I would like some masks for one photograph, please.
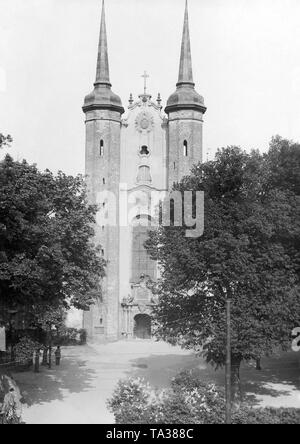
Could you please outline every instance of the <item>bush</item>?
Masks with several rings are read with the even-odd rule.
[[[119,381],[117,387],[108,403],[108,407],[114,415],[117,424],[225,424],[225,395],[223,390],[210,383],[202,382],[197,374],[192,371],[185,371],[176,376],[172,381],[170,390],[155,390],[141,378],[130,378],[126,380]],[[233,411],[232,420],[233,424],[300,424],[300,409],[259,409],[251,408],[247,405],[242,405],[238,410]]]
[[[17,344],[14,349],[15,353],[16,361],[17,361],[21,364],[31,364],[33,359],[33,354],[35,350],[43,348],[42,347],[42,345],[28,337],[23,337]]]
[[[239,411],[234,413],[232,418],[234,424],[300,424],[300,409],[290,408],[277,408],[279,409],[271,408],[257,408],[259,409],[252,408],[252,409],[245,407]]]
[[[82,329],[71,328],[63,327],[64,328],[60,328],[57,334],[54,338],[54,344],[57,345],[63,346],[78,345],[82,345],[86,344],[87,337],[87,333],[86,330]]]
[[[151,401],[156,398],[149,384],[145,383],[145,381],[139,378],[135,379],[130,377],[129,379],[120,381],[115,389],[113,397],[108,402],[108,407],[115,414],[116,423],[121,424],[148,424],[151,417]]]

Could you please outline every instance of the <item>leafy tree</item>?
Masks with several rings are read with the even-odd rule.
[[[285,246],[285,251],[292,259],[296,266],[296,271],[299,276],[300,270],[300,233],[299,226],[300,172],[300,145],[277,136],[272,139],[268,156],[266,156],[266,160],[268,175],[268,186],[282,196],[287,205],[290,207],[292,216],[291,221],[284,226],[279,234],[280,240]]]
[[[33,311],[29,319],[33,327],[37,327],[46,332],[54,328],[59,329],[64,327],[67,315],[67,311],[61,307],[57,308],[54,308],[50,306],[41,305],[39,306],[35,306]]]
[[[243,360],[254,359],[290,348],[291,331],[300,321],[299,280],[299,246],[300,220],[299,189],[296,185],[299,166],[299,146],[277,138],[272,141],[269,153],[263,156],[254,151],[250,155],[236,147],[225,148],[218,152],[214,161],[195,166],[190,176],[183,179],[175,188],[181,191],[200,190],[205,191],[205,234],[197,240],[185,237],[186,227],[162,227],[151,233],[146,246],[152,258],[158,260],[162,269],[161,278],[153,288],[159,295],[159,302],[153,313],[157,322],[156,336],[174,344],[204,353],[208,362],[216,366],[225,365],[226,333],[225,305],[228,298],[232,300],[232,366],[233,398],[238,394],[240,365]],[[291,180],[291,170],[294,174]]]
[[[101,297],[100,280],[104,275],[105,262],[100,256],[98,247],[93,244],[93,226],[95,222],[96,207],[88,205],[85,187],[81,176],[71,177],[60,172],[55,176],[50,171],[40,172],[37,167],[26,162],[15,162],[9,155],[0,164],[0,304],[10,307],[25,308],[30,314],[37,315],[43,310],[43,322],[49,314],[57,316],[55,310],[72,306],[85,310],[97,297]]]
[[[269,171],[269,185],[274,188],[292,192],[299,196],[300,192],[300,144],[284,139],[279,136],[275,136],[270,143],[270,149],[266,159]]]
[[[13,140],[11,136],[10,135],[4,136],[1,132],[0,134],[0,149],[4,147],[5,146],[10,146],[10,142],[11,144]]]

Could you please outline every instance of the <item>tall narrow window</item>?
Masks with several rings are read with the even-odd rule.
[[[104,142],[101,138],[100,143],[100,157],[103,157],[104,155]]]
[[[183,144],[183,153],[184,157],[188,157],[188,142],[185,140]]]
[[[147,183],[151,183],[152,181],[150,170],[150,167],[146,165],[143,165],[139,167],[139,169],[137,178],[137,182],[141,183],[142,182]]]
[[[105,178],[103,178],[103,185],[105,185],[106,181],[105,182]]]
[[[151,231],[151,222],[149,216],[145,215],[137,216],[137,217],[133,224],[132,235],[132,277],[131,281],[134,283],[139,283],[142,275],[149,276],[152,280],[156,280],[156,262],[151,259],[145,247],[145,243],[149,237],[149,231]]]

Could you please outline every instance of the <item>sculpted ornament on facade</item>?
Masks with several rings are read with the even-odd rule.
[[[126,128],[128,128],[129,124],[127,119],[122,119],[121,122],[122,126]]]
[[[134,296],[129,294],[128,296],[123,298],[122,304],[125,305],[133,305],[135,304],[135,300]]]
[[[142,303],[139,303],[138,306],[139,312],[142,314],[146,314],[150,313],[150,311],[146,304]]]
[[[148,131],[146,132],[151,132],[153,128],[154,123],[153,118],[148,112],[144,111],[137,116],[136,121],[136,128],[139,132]]]

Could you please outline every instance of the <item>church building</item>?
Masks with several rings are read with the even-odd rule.
[[[159,276],[159,267],[147,254],[144,246],[151,221],[154,217],[152,197],[155,193],[166,193],[173,188],[173,184],[189,173],[193,165],[202,160],[202,136],[203,116],[206,110],[203,97],[196,92],[193,77],[189,27],[188,6],[186,1],[178,81],[175,92],[171,94],[163,111],[160,94],[155,101],[146,87],[147,73],[144,74],[145,84],[144,92],[135,100],[130,95],[129,104],[126,113],[119,96],[112,91],[109,72],[109,61],[104,4],[103,0],[96,78],[92,93],[85,97],[83,109],[85,114],[86,136],[86,171],[89,202],[98,206],[99,212],[95,229],[95,243],[101,245],[102,254],[107,263],[106,276],[102,282],[102,293],[97,302],[83,316],[83,326],[87,331],[89,339],[96,342],[117,340],[121,338],[140,338],[147,339],[151,337],[151,311],[156,301],[151,292],[149,282],[155,281]]]

